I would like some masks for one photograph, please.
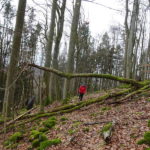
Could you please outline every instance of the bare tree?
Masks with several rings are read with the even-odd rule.
[[[137,23],[139,11],[139,0],[134,0],[133,7],[133,9],[131,19],[129,34],[127,50],[127,65],[126,69],[128,70],[126,70],[127,76],[125,77],[129,78],[132,78],[133,76],[132,72],[133,68],[133,49],[135,45],[136,36],[137,28]]]
[[[13,40],[12,50],[10,60],[10,62],[7,74],[6,84],[6,88],[4,98],[4,102],[3,113],[6,113],[7,116],[10,116],[11,114],[11,110],[10,108],[12,107],[14,99],[15,82],[14,84],[13,81],[15,80],[17,71],[17,66],[19,58],[20,47],[21,41],[22,32],[24,23],[24,19],[26,6],[26,0],[19,0],[17,15],[16,20],[15,30]]]
[[[125,49],[124,62],[124,77],[128,76],[126,75],[127,65],[127,52],[128,40],[129,34],[128,21],[129,7],[128,9],[129,5],[128,7],[129,3],[129,0],[126,0],[126,5],[125,9],[126,8],[125,20],[124,24],[125,26]]]
[[[77,31],[79,19],[80,14],[81,0],[76,0],[75,7],[74,9],[72,22],[71,27],[70,39],[69,48],[68,56],[67,65],[66,71],[69,73],[72,73],[74,69],[74,61],[75,45],[77,37]],[[63,99],[66,98],[69,90],[70,82],[69,80],[65,79],[64,88],[63,95]]]
[[[51,16],[50,29],[48,36],[48,39],[46,47],[46,54],[45,67],[50,67],[51,63],[51,55],[53,43],[54,32],[55,26],[56,13],[57,5],[57,0],[53,0],[52,8],[51,12]],[[50,97],[50,74],[46,72],[44,74],[44,78],[46,89],[46,94],[47,98]]]
[[[53,56],[52,64],[52,68],[58,69],[58,58],[60,46],[60,42],[62,37],[64,22],[64,17],[66,5],[66,0],[63,0],[61,8],[60,7],[60,12],[58,12],[58,16],[57,29],[57,33],[55,41],[54,51]],[[50,90],[51,98],[53,99],[58,98],[58,81],[56,76],[52,74],[51,73],[50,84]]]

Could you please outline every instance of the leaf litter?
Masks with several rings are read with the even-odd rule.
[[[112,108],[103,112],[101,108],[107,107],[107,104],[93,104],[70,113],[59,116],[57,116],[57,124],[54,128],[49,130],[47,134],[48,139],[60,138],[62,141],[62,143],[56,146],[49,147],[47,150],[143,150],[148,147],[145,145],[137,145],[137,141],[142,138],[145,131],[149,131],[149,128],[147,126],[147,122],[150,118],[150,102],[146,101],[147,98],[141,97],[134,99],[130,100],[125,103],[117,105],[108,105]],[[113,132],[110,143],[106,145],[104,141],[101,136],[100,131],[104,125],[104,123],[101,123],[89,125],[85,125],[85,123],[104,122],[109,121],[107,122],[115,120],[117,123]],[[35,126],[35,121],[34,123],[30,123],[25,126],[25,130],[27,130],[25,136],[16,149],[17,150],[27,150],[31,144],[28,139],[29,135],[29,131]],[[104,94],[104,92],[100,93],[96,93],[88,95],[85,95],[84,100],[91,98],[95,98]],[[60,106],[60,103],[56,102],[45,109],[48,110],[55,107]],[[4,141],[3,135],[1,133],[0,140],[0,149],[6,150],[2,146]],[[59,121],[62,116],[68,119],[65,121]],[[6,134],[6,140],[12,133],[12,131]],[[78,101],[77,97],[70,102],[74,103]]]

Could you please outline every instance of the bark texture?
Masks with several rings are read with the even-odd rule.
[[[15,29],[13,40],[12,50],[10,58],[10,62],[7,74],[6,84],[6,88],[5,92],[4,99],[3,113],[6,113],[7,116],[10,116],[12,111],[12,109],[11,109],[13,105],[14,99],[15,85],[16,84],[12,82],[16,79],[17,69],[17,67],[19,59],[19,55],[21,42],[22,32],[24,23],[24,19],[26,6],[26,0],[19,0],[18,10],[17,13]]]
[[[77,31],[79,19],[80,14],[81,0],[76,0],[75,7],[74,9],[72,23],[71,28],[70,39],[69,48],[68,55],[67,66],[66,71],[69,73],[73,73],[74,69],[74,60],[75,46],[77,38]],[[67,97],[69,92],[71,88],[69,88],[71,85],[70,80],[65,79],[64,85],[63,98],[64,100]]]
[[[52,8],[51,13],[51,17],[50,30],[48,35],[48,39],[46,47],[46,54],[45,67],[50,67],[51,63],[51,57],[53,42],[54,33],[55,25],[56,14],[57,4],[57,0],[53,0]],[[49,97],[50,95],[50,73],[45,72],[44,74],[44,78],[46,89],[46,96]]]
[[[139,0],[134,0],[133,7],[133,9],[131,19],[130,28],[128,40],[127,53],[127,61],[126,74],[127,72],[126,77],[129,78],[133,78],[133,55],[134,57],[133,51],[135,43],[136,38],[137,24],[138,17],[139,11]]]

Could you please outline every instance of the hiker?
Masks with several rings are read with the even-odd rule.
[[[79,91],[79,100],[82,101],[83,97],[83,96],[86,92],[87,87],[85,85],[81,85],[79,88],[78,93]]]
[[[26,104],[26,109],[28,110],[32,109],[35,101],[35,96],[32,96],[31,98],[26,101],[25,106]]]

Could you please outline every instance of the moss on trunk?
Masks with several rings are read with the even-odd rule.
[[[90,78],[88,77],[95,78],[103,78],[113,80],[118,81],[122,83],[125,83],[130,84],[136,87],[138,87],[138,88],[150,83],[150,82],[143,83],[141,82],[135,81],[137,80],[129,79],[121,77],[114,76],[110,74],[101,74],[87,73],[73,74],[69,73],[65,73],[55,69],[44,67],[33,64],[29,64],[29,66],[31,66],[45,71],[53,73],[61,77],[63,77],[69,79],[82,77],[80,78],[88,78],[86,77]]]

